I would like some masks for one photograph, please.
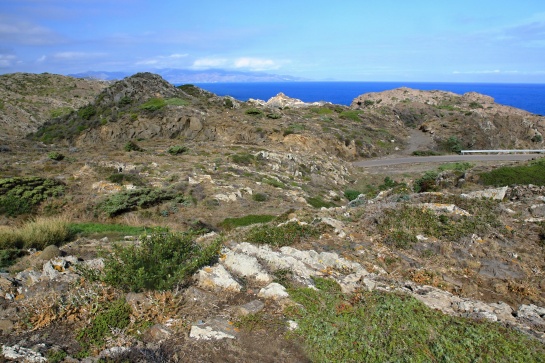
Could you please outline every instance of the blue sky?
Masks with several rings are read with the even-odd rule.
[[[545,83],[545,0],[465,0],[453,1],[433,0],[330,1],[240,0],[156,1],[134,0],[0,0],[0,73],[24,72],[68,74],[92,70],[133,72],[169,68],[206,70],[212,68],[242,71],[257,71],[301,77],[313,80],[466,82],[500,82]]]

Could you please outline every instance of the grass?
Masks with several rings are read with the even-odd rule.
[[[160,290],[169,290],[176,286],[185,284],[192,275],[200,268],[214,262],[217,258],[221,244],[221,239],[217,239],[212,243],[204,247],[194,242],[197,232],[176,233],[165,231],[156,230],[141,239],[140,245],[130,245],[125,247],[115,244],[113,251],[105,256],[102,280],[111,285],[127,291]]]
[[[0,250],[12,249],[33,248],[42,250],[49,245],[60,245],[66,241],[72,236],[67,219],[60,217],[41,217],[28,221],[19,228],[6,227],[0,228]]]
[[[317,362],[543,362],[545,358],[545,345],[512,329],[505,328],[495,323],[452,317],[431,309],[412,297],[375,291],[371,292],[363,291],[351,296],[342,294],[338,285],[334,281],[323,279],[315,279],[317,289],[303,288],[289,289],[290,295],[296,305],[289,312],[290,317],[298,322],[299,328],[293,333],[302,339],[307,353],[312,361]]]
[[[351,120],[357,122],[361,122],[361,118],[360,117],[361,111],[353,110],[347,110],[340,113],[340,118]]]
[[[69,223],[70,234],[84,236],[91,238],[112,237],[120,237],[128,235],[140,235],[146,231],[146,227],[138,226],[133,226],[118,224],[108,224],[89,222],[85,222],[81,223]]]
[[[277,217],[273,215],[245,215],[247,216],[232,218],[227,218],[222,221],[219,225],[220,227],[228,230],[233,229],[239,227],[248,226],[253,224],[266,223],[270,222]]]
[[[270,245],[276,247],[288,246],[302,241],[308,238],[317,237],[321,234],[322,230],[316,226],[305,224],[301,224],[297,222],[289,222],[279,226],[263,225],[254,227],[245,235],[246,241],[253,243]]]
[[[313,207],[319,209],[323,207],[324,208],[330,208],[338,206],[335,203],[324,201],[322,197],[318,196],[314,196],[316,197],[312,197],[306,198],[307,203],[308,203]]]
[[[109,217],[113,217],[140,208],[145,208],[159,204],[165,201],[171,201],[180,202],[184,201],[184,197],[173,190],[167,189],[142,188],[140,189],[123,191],[112,195],[103,200],[97,205],[97,209]]]
[[[508,166],[498,168],[491,171],[479,174],[480,182],[485,185],[496,186],[502,186],[520,184],[532,184],[541,186],[545,185],[545,158],[542,158],[527,165],[510,167]]]

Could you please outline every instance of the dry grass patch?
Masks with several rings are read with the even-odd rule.
[[[9,227],[4,227],[0,228],[0,249],[21,248],[31,248],[42,249],[49,245],[59,245],[68,240],[71,236],[68,219],[62,216],[58,217],[39,217],[31,220],[23,225],[19,228]]]

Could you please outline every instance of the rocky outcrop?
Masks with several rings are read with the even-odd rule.
[[[388,91],[363,94],[354,99],[351,108],[376,112],[390,112],[393,117],[402,121],[407,126],[417,128],[434,135],[435,140],[441,145],[452,135],[461,141],[461,147],[465,149],[542,149],[544,144],[542,135],[545,131],[545,117],[532,114],[526,111],[495,103],[492,97],[472,92],[460,95],[451,92],[439,91],[424,91],[407,88],[400,88]]]
[[[331,103],[323,101],[307,103],[299,99],[288,97],[284,93],[280,92],[275,96],[271,97],[267,102],[257,99],[249,99],[249,102],[253,104],[265,107],[280,109],[286,108],[287,107],[292,108],[296,108],[316,106],[321,106]]]

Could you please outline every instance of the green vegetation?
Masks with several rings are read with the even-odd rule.
[[[64,361],[64,359],[69,355],[64,350],[60,349],[53,349],[53,348],[48,350],[46,354],[47,362],[52,363],[59,363]]]
[[[460,140],[455,136],[450,136],[449,138],[443,141],[441,146],[445,151],[460,154],[463,148],[461,140]]]
[[[124,299],[119,299],[110,303],[91,320],[91,323],[78,332],[76,339],[81,345],[82,351],[78,354],[81,356],[89,355],[91,348],[100,349],[105,345],[107,338],[113,335],[112,329],[124,329],[130,324],[131,308],[125,301]]]
[[[313,207],[318,209],[323,207],[326,208],[336,207],[337,206],[335,203],[324,201],[322,197],[318,196],[314,196],[316,197],[310,197],[306,198],[307,203],[308,203]]]
[[[522,166],[515,166],[511,167],[507,166],[498,168],[491,171],[479,174],[481,183],[485,185],[498,186],[502,186],[518,184],[532,184],[541,186],[545,185],[545,160],[543,158]]]
[[[140,208],[145,208],[162,203],[162,202],[171,200],[180,203],[184,201],[184,197],[174,190],[166,189],[143,188],[139,189],[123,191],[112,195],[108,197],[97,205],[97,209],[110,217],[112,217]]]
[[[231,160],[236,164],[241,165],[250,165],[254,163],[255,161],[255,156],[251,154],[247,153],[241,153],[237,154],[234,154],[230,156]]]
[[[140,175],[136,174],[114,173],[116,174],[112,174],[106,178],[109,181],[117,184],[122,185],[126,183],[128,184],[132,184],[136,186],[145,186],[146,184]]]
[[[220,227],[228,230],[233,229],[239,227],[248,226],[253,224],[266,223],[270,222],[277,217],[273,215],[248,215],[241,217],[227,218],[222,221],[219,225]]]
[[[482,104],[481,104],[477,102],[474,101],[470,103],[469,106],[472,109],[483,108]]]
[[[270,178],[263,178],[262,181],[262,183],[270,185],[274,187],[281,188],[285,188],[285,184],[280,181],[276,179]]]
[[[414,181],[413,190],[418,193],[437,191],[438,187],[436,183],[436,179],[438,175],[438,171],[426,171],[422,177]]]
[[[185,152],[189,151],[189,148],[185,146],[179,145],[173,145],[172,147],[171,145],[167,151],[167,152],[172,155],[177,155],[185,153]]]
[[[441,153],[431,150],[416,150],[418,151],[413,151],[412,154],[414,156],[436,156],[441,155]]]
[[[279,119],[283,116],[281,114],[275,113],[270,113],[266,114],[266,117],[270,119]]]
[[[63,160],[66,157],[63,154],[56,151],[53,151],[48,153],[48,158],[52,160],[59,161]]]
[[[9,216],[16,216],[22,214],[28,214],[33,212],[40,203],[49,198],[59,197],[64,193],[65,187],[60,181],[38,177],[16,177],[12,178],[0,179],[0,214],[5,214]]]
[[[259,116],[263,114],[264,113],[260,110],[256,108],[250,108],[245,111],[245,114],[255,116]]]
[[[185,284],[192,275],[203,266],[213,263],[217,258],[221,244],[221,238],[206,246],[202,246],[194,242],[197,232],[176,233],[165,231],[154,231],[150,235],[142,236],[140,245],[131,245],[124,247],[120,245],[114,245],[113,253],[108,253],[105,257],[102,281],[127,291],[160,290],[169,290],[176,286]]]
[[[342,112],[341,111],[340,116],[341,118],[351,120],[357,122],[361,122],[360,116],[361,112],[362,111],[352,110],[346,110]]]
[[[305,125],[300,123],[292,123],[294,124],[289,125],[289,127],[283,131],[283,136],[286,136],[292,134],[298,134],[305,130]]]
[[[440,165],[438,168],[439,171],[445,171],[450,170],[455,171],[464,172],[472,168],[474,165],[468,162],[457,162],[453,163],[448,163]]]
[[[92,105],[89,105],[79,109],[77,113],[78,117],[84,120],[90,120],[97,112],[96,108]]]
[[[130,141],[126,142],[123,148],[124,150],[128,152],[135,151],[141,152],[145,150],[141,148],[141,147],[134,142],[133,141]]]
[[[300,242],[306,238],[317,237],[321,234],[321,230],[319,227],[307,224],[301,224],[297,222],[288,222],[279,226],[263,225],[253,227],[246,235],[246,241],[253,243],[270,245],[276,247],[288,246]]]
[[[69,114],[72,112],[72,108],[68,107],[58,107],[60,108],[56,108],[50,111],[50,117],[52,118],[56,118],[68,115]]]
[[[187,106],[191,103],[189,101],[179,98],[170,98],[165,100],[166,105],[181,106]]]
[[[329,115],[333,113],[333,112],[334,111],[327,107],[312,107],[308,110],[318,115]]]
[[[350,189],[348,189],[344,191],[344,197],[350,201],[351,201],[355,200],[362,193],[356,190]]]
[[[144,103],[139,106],[140,109],[145,111],[152,112],[156,111],[162,108],[167,105],[166,101],[162,98],[151,98],[151,99]]]
[[[263,193],[256,193],[252,195],[252,199],[255,201],[260,202],[264,202],[268,200],[269,198],[269,196],[267,194]]]
[[[72,235],[69,226],[69,222],[65,219],[61,217],[43,217],[34,219],[28,221],[20,227],[6,227],[0,228],[0,250],[35,248],[41,250],[49,245],[60,245],[70,239]]]
[[[416,242],[416,235],[421,234],[426,236],[455,241],[463,237],[476,233],[482,235],[486,234],[492,229],[501,225],[497,216],[497,202],[489,200],[469,200],[459,197],[450,197],[452,198],[434,199],[429,201],[435,203],[454,204],[470,213],[470,216],[465,216],[442,214],[437,214],[430,210],[406,205],[393,209],[385,209],[377,225],[378,230],[386,236],[385,243],[400,248],[407,248]]]
[[[27,253],[23,250],[18,248],[9,248],[7,249],[0,249],[0,271],[14,264],[18,258],[22,257]],[[0,228],[0,244],[2,243],[1,238],[2,240],[2,231]]]
[[[412,297],[376,291],[372,292],[362,291],[352,296],[342,294],[338,285],[330,280],[317,278],[315,282],[317,289],[305,288],[290,289],[290,296],[296,304],[290,311],[291,318],[297,321],[299,328],[293,333],[302,339],[311,360],[317,362],[505,362],[542,362],[545,358],[545,347],[540,342],[512,329],[505,328],[498,324],[485,321],[477,321],[449,316],[428,308],[420,302]]]
[[[83,222],[81,223],[70,223],[68,227],[71,235],[79,235],[98,239],[106,236],[111,237],[118,237],[120,238],[127,235],[140,235],[146,231],[146,227],[117,224],[109,224],[89,222]]]

